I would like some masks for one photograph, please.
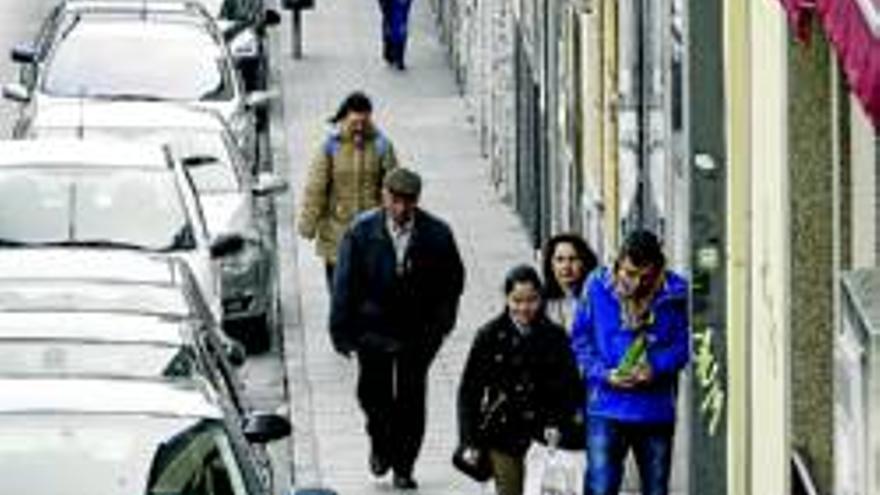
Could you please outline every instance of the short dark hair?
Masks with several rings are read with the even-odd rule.
[[[556,249],[559,244],[571,244],[584,267],[584,279],[598,265],[598,259],[583,237],[574,233],[560,233],[547,240],[542,250],[542,269],[544,278],[545,292],[546,299],[555,299],[563,296],[563,291],[557,281],[553,272],[552,263],[552,258]],[[579,291],[580,287],[576,287],[574,290]],[[582,279],[579,284],[583,283]]]
[[[643,267],[651,265],[659,267],[665,266],[666,260],[661,244],[657,236],[653,232],[639,229],[632,232],[628,235],[620,249],[617,259],[618,263],[627,257],[636,267]]]
[[[506,274],[504,282],[504,294],[506,295],[510,294],[516,284],[521,283],[528,283],[534,286],[534,287],[538,292],[542,292],[542,284],[539,276],[537,272],[532,266],[525,264],[520,264],[511,268]]]
[[[350,113],[372,113],[372,104],[370,99],[363,91],[354,91],[347,96],[341,103],[333,117],[329,118],[331,123],[338,123]]]

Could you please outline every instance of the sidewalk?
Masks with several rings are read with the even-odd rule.
[[[480,157],[476,132],[467,123],[464,105],[453,80],[428,1],[415,0],[411,14],[408,70],[402,73],[389,69],[380,58],[379,9],[373,0],[335,0],[317,2],[317,9],[303,13],[304,59],[292,60],[287,14],[280,29],[283,86],[291,187],[295,199],[301,193],[308,160],[322,139],[326,120],[349,91],[362,88],[374,99],[374,118],[393,140],[402,163],[419,171],[426,182],[421,205],[450,222],[466,264],[467,282],[457,326],[433,366],[430,379],[428,430],[415,473],[422,494],[480,493],[481,487],[454,471],[449,460],[456,441],[455,399],[458,378],[476,327],[502,308],[501,284],[504,271],[515,263],[531,261],[532,254],[524,229],[508,207],[500,202],[489,184],[488,164]],[[286,347],[295,433],[295,478],[297,486],[323,486],[333,488],[343,495],[386,493],[393,491],[388,480],[374,481],[367,468],[368,443],[354,393],[356,365],[333,353],[326,330],[328,309],[323,269],[312,244],[299,242],[293,255],[281,253],[296,262],[294,287],[298,287],[300,310],[285,322]],[[279,209],[281,215],[292,214],[292,204]]]

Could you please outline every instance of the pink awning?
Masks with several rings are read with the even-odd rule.
[[[880,0],[817,0],[817,9],[828,37],[831,41],[837,53],[850,88],[860,101],[873,122],[875,130],[880,130]]]

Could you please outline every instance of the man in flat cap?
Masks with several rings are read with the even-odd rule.
[[[399,489],[415,489],[417,485],[412,475],[425,430],[426,382],[429,368],[445,337],[453,328],[464,281],[464,270],[452,232],[446,223],[417,206],[421,189],[421,179],[414,171],[395,167],[383,180],[382,206],[361,214],[348,229],[339,247],[332,294],[330,333],[335,350],[346,357],[355,351],[359,362],[358,399],[366,417],[366,429],[371,441],[369,468],[374,475],[381,477],[393,468],[393,486]]]

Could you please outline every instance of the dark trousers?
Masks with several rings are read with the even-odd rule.
[[[642,495],[667,495],[671,466],[674,431],[674,424],[641,424],[625,423],[611,419],[598,417],[590,417],[588,427],[587,450],[587,470],[585,495],[615,495],[619,493],[624,471],[624,459],[631,449],[634,455],[639,474]]]
[[[327,262],[329,263],[325,263],[325,273],[328,291],[328,294],[332,299],[335,268],[335,264]]]
[[[360,372],[357,388],[358,399],[366,417],[366,428],[371,440],[373,452],[387,460],[397,474],[410,476],[421,447],[425,430],[426,410],[427,375],[433,356],[418,352],[403,352],[396,354],[362,350],[358,352]]]
[[[412,0],[378,0],[382,14],[382,23],[383,43],[385,54],[385,58],[390,61],[403,61],[407,38],[408,30],[408,18]]]

